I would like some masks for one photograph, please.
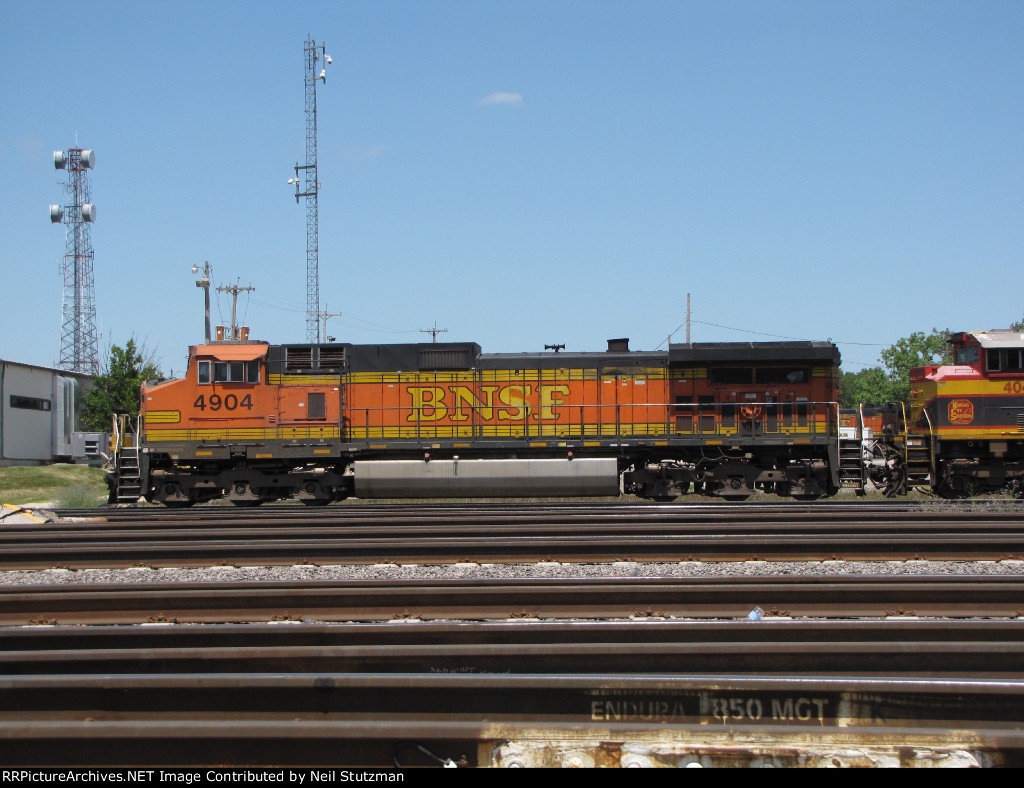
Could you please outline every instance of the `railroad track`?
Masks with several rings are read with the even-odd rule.
[[[297,506],[234,512],[117,513],[107,521],[0,527],[0,568],[137,566],[138,582],[0,587],[0,764],[37,766],[268,765],[276,766],[599,765],[1024,765],[1024,578],[1010,575],[829,576],[202,583],[146,583],[150,566],[457,561],[686,559],[961,558],[999,560],[1024,555],[1020,512],[917,511],[899,506],[588,507],[518,506],[516,519],[503,507],[334,507],[313,513]]]
[[[165,509],[111,520],[0,527],[0,569],[181,566],[410,562],[416,563],[558,561],[908,560],[1010,560],[1024,557],[1024,512],[920,512],[888,507],[817,507],[769,507],[763,512],[754,507],[588,507],[549,508],[489,507],[477,509],[370,509],[340,507],[321,513],[296,512],[296,507],[279,507],[269,516],[201,514],[169,516]]]
[[[357,674],[618,675],[691,674],[862,677],[1024,680],[1024,628],[1014,621],[762,621],[756,623],[731,621],[679,622],[658,621],[431,623],[276,625],[184,625],[161,627],[62,627],[0,631],[0,665],[4,676],[54,675],[75,676],[194,674]]]
[[[436,620],[471,621],[518,619],[737,619],[753,617],[830,619],[929,617],[947,619],[983,618],[1015,618],[1024,616],[1024,577],[1008,575],[797,576],[681,578],[487,579],[178,583],[115,583],[0,587],[0,626],[159,623],[211,623],[289,621],[319,622],[342,621]]]
[[[473,673],[462,667],[434,672],[279,672],[101,673],[77,675],[9,675],[0,677],[0,738],[4,765],[60,766],[245,765],[282,766],[501,765],[804,765],[1021,765],[1024,761],[1024,682],[1018,677],[987,678],[802,675],[798,677],[710,673],[594,673],[585,655],[561,673]]]

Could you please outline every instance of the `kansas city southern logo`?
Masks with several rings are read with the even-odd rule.
[[[974,406],[972,402],[968,400],[951,400],[948,405],[948,419],[951,424],[968,424],[972,422],[974,418]]]

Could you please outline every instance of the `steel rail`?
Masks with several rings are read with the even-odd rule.
[[[881,577],[868,575],[789,575],[772,577],[528,579],[402,580],[182,583],[113,583],[0,587],[0,625],[149,623],[154,622],[331,621],[556,619],[659,618],[743,618],[759,607],[759,615],[814,618],[921,616],[952,618],[1024,616],[1024,577],[1008,575],[898,575]]]
[[[172,566],[221,564],[361,563],[387,561],[447,562],[464,560],[517,561],[551,558],[576,561],[645,560],[817,560],[839,557],[869,560],[899,560],[913,558],[996,560],[1024,557],[1024,515],[1017,512],[899,512],[873,507],[836,511],[835,507],[806,508],[777,507],[758,516],[747,507],[666,507],[640,506],[514,507],[493,505],[469,508],[337,509],[338,514],[296,516],[296,507],[278,507],[280,520],[254,519],[220,507],[197,519],[166,519],[159,508],[118,522],[84,522],[30,525],[4,524],[0,529],[0,568]]]
[[[907,746],[947,752],[958,749],[997,764],[1020,765],[1024,744],[1024,680],[916,679],[686,675],[616,675],[298,674],[245,674],[57,676],[0,677],[0,737],[5,765],[227,765],[441,765],[522,765],[523,751],[509,744],[566,742],[578,752],[590,746],[625,763],[629,742],[645,743],[652,755],[666,741],[685,748],[669,766],[693,761],[718,743],[731,742],[732,755],[764,745],[781,751],[781,765],[799,765],[795,755],[825,746],[879,745],[906,755]]]
[[[766,520],[790,522],[840,520],[860,521],[875,517],[926,518],[934,522],[951,521],[980,515],[1010,519],[1024,517],[1024,502],[998,501],[976,501],[960,506],[953,504],[916,504],[894,505],[878,502],[865,502],[853,504],[765,504],[666,505],[607,503],[547,503],[407,504],[349,504],[315,509],[292,505],[272,505],[258,508],[221,506],[196,507],[184,510],[161,507],[102,507],[94,509],[57,510],[56,514],[63,518],[172,523],[213,521],[224,522],[239,521],[248,523],[263,520],[329,524],[399,520],[410,523],[457,522],[485,522],[515,517],[519,522],[592,522],[602,520],[648,522],[693,522],[698,523]]]
[[[0,569],[155,567],[235,565],[360,564],[385,562],[426,563],[555,561],[576,562],[638,561],[853,560],[1018,560],[1024,557],[1024,533],[989,533],[964,530],[952,534],[914,533],[901,534],[883,533],[739,533],[651,535],[626,532],[606,535],[535,536],[495,530],[491,535],[444,535],[442,531],[414,537],[391,534],[384,529],[375,537],[286,534],[263,540],[246,534],[200,536],[193,534],[176,541],[163,533],[159,538],[115,541],[66,538],[40,541],[8,539],[0,542]]]
[[[650,621],[606,623],[549,623],[535,626],[522,622],[479,624],[340,624],[315,627],[263,627],[251,632],[242,626],[121,627],[99,634],[63,627],[43,633],[30,631],[0,636],[0,672],[7,676],[39,674],[59,675],[269,673],[370,673],[579,674],[714,673],[718,675],[833,675],[919,678],[925,676],[1024,679],[1024,629],[1018,621],[969,621],[955,626],[943,621],[858,622],[717,622],[700,625]]]
[[[536,535],[564,535],[600,533],[632,533],[656,535],[691,535],[763,533],[770,529],[775,533],[820,534],[907,532],[961,533],[977,531],[1014,535],[1024,532],[1024,515],[979,515],[940,519],[915,513],[894,517],[737,518],[685,519],[642,517],[600,517],[588,518],[523,517],[513,514],[479,516],[468,518],[408,518],[403,515],[384,518],[273,519],[210,518],[195,520],[180,517],[173,522],[153,519],[5,524],[0,531],[0,542],[10,544],[32,541],[142,539],[185,539],[200,536],[229,538],[240,533],[272,537],[317,536],[353,537],[386,534],[411,536],[437,532],[462,535],[486,535],[496,533]]]

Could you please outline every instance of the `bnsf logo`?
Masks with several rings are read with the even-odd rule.
[[[406,390],[411,400],[412,412],[405,418],[409,422],[432,422],[446,419],[457,422],[470,420],[475,410],[477,420],[524,421],[528,418],[537,421],[558,421],[562,416],[553,409],[564,404],[564,398],[570,394],[570,387],[565,384],[541,385],[512,384],[501,386],[480,386],[475,389],[466,385],[436,386],[409,386]]]

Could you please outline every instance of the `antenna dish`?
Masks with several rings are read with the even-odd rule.
[[[93,150],[82,150],[80,156],[81,165],[83,169],[92,169],[95,165],[95,158]]]
[[[66,166],[66,157],[64,151],[53,151],[53,157],[54,165],[56,169],[64,169]]]
[[[59,205],[50,205],[50,218],[52,223],[60,223],[63,219],[63,208]]]
[[[81,211],[82,220],[86,222],[95,222],[96,210],[94,204],[83,204]]]

